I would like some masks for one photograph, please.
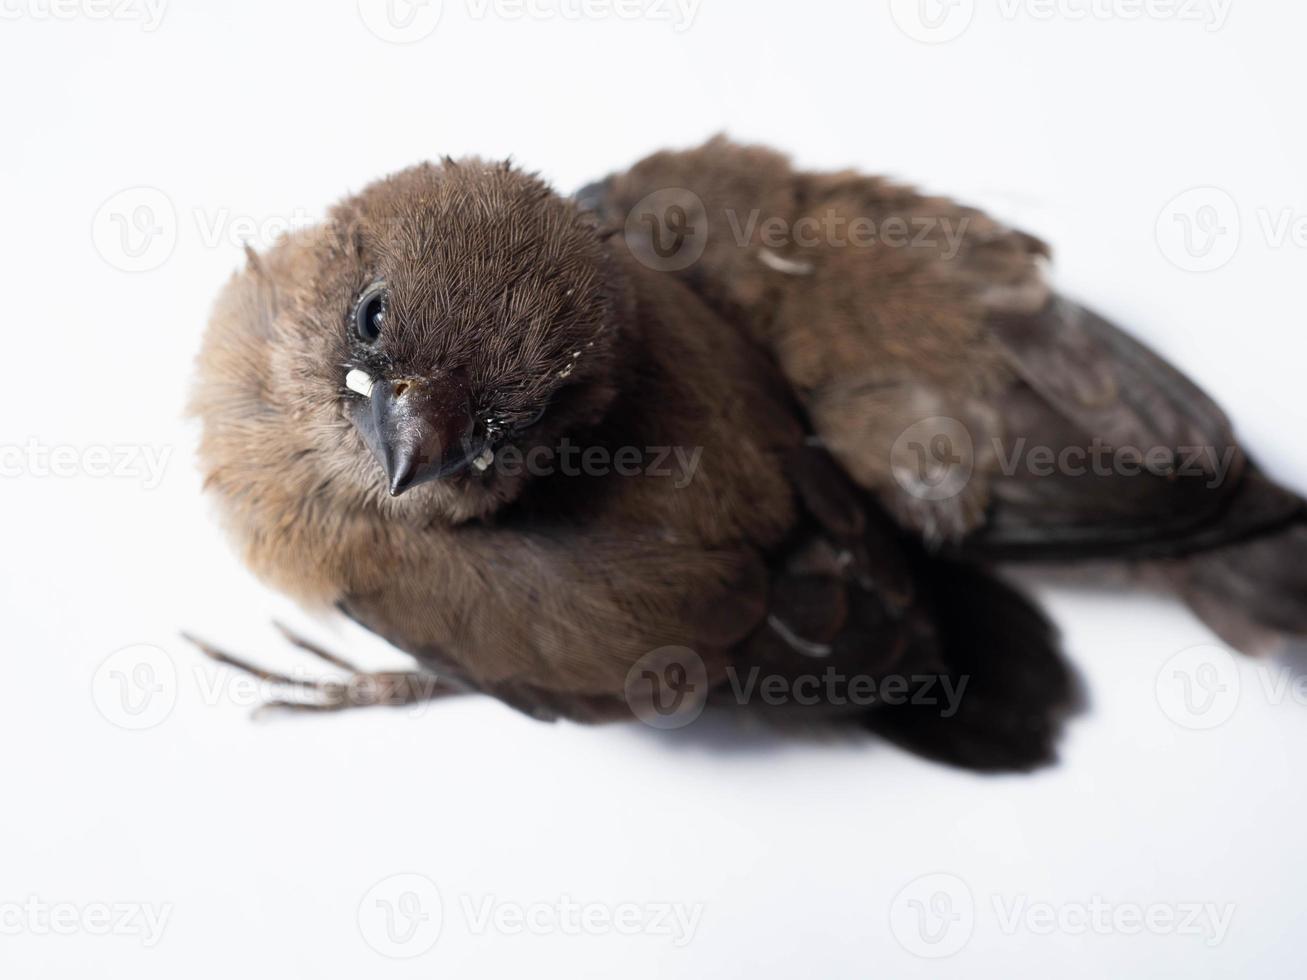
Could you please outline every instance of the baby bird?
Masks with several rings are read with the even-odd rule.
[[[207,487],[248,565],[309,606],[335,606],[413,657],[433,676],[419,696],[482,691],[538,718],[596,722],[717,703],[783,722],[867,728],[932,759],[983,770],[1027,769],[1051,761],[1060,726],[1078,701],[1048,620],[987,568],[993,559],[1110,559],[1160,571],[1205,617],[1242,641],[1304,631],[1301,572],[1292,565],[1303,535],[1302,503],[1268,483],[1240,454],[1219,484],[1176,474],[1008,476],[992,461],[991,434],[1063,445],[1090,434],[1114,447],[1145,437],[1174,448],[1196,437],[1238,453],[1221,413],[1174,370],[1098,318],[1051,295],[1037,266],[1044,247],[975,214],[861,177],[796,175],[780,156],[718,141],[695,153],[659,156],[570,200],[515,167],[473,159],[422,165],[378,182],[250,262],[223,290],[204,340],[192,408],[202,425],[200,460]],[[853,253],[771,254],[722,236],[719,211],[769,209],[790,215],[827,204],[877,215],[969,214],[976,222],[956,255],[944,260],[877,245]],[[687,270],[660,269],[623,209],[666,187],[693,190],[706,250]],[[924,421],[928,458],[909,459],[901,435]],[[920,681],[960,694],[947,702],[900,693]],[[832,689],[831,677],[862,682],[863,698]]]

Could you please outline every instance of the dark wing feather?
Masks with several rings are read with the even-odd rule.
[[[1153,352],[1098,315],[1058,297],[1037,314],[996,316],[987,321],[988,336],[1001,349],[1018,380],[1000,402],[1004,436],[986,524],[963,543],[964,550],[994,558],[1048,558],[1102,556],[1156,557],[1179,554],[1235,539],[1290,517],[1298,503],[1286,494],[1281,502],[1263,494],[1256,508],[1247,507],[1246,485],[1252,471],[1222,410],[1193,382]],[[1051,449],[1056,466],[1030,466],[1032,447]],[[1150,452],[1158,463],[1170,455],[1171,469],[1139,464]]]
[[[1010,314],[992,316],[986,323],[987,336],[1001,348],[1014,372],[1063,419],[1115,446],[1204,446],[1237,447],[1229,421],[1223,412],[1196,384],[1148,348],[1094,312],[1056,296],[1042,310],[1030,315]]]
[[[853,723],[927,757],[967,768],[991,771],[1026,770],[1052,761],[1063,722],[1081,703],[1075,674],[1060,655],[1057,633],[1047,619],[1024,597],[981,567],[953,563],[928,555],[920,543],[894,525],[869,496],[860,493],[826,453],[809,448],[793,454],[787,468],[806,511],[788,548],[774,560],[767,620],[733,655],[736,674],[754,674],[754,683],[721,686],[717,697],[728,702],[742,690],[759,690],[760,678],[784,678],[786,690],[800,692],[802,678],[843,678],[831,687],[810,684],[807,690],[837,695],[811,703],[766,703],[759,697],[741,706],[785,727]],[[890,680],[914,696],[868,703],[849,697],[857,688],[887,691]]]

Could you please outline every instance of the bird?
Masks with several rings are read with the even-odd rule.
[[[1271,481],[1241,447],[1226,413],[1188,377],[1123,329],[1055,290],[1048,270],[1053,252],[1045,242],[973,208],[859,171],[820,173],[799,171],[783,152],[717,137],[690,151],[661,151],[577,193],[588,209],[621,226],[633,253],[681,280],[773,355],[820,440],[850,478],[935,552],[983,562],[1051,569],[1072,579],[1128,583],[1180,596],[1226,644],[1256,656],[1298,648],[1307,632],[1307,510],[1301,497]],[[673,215],[697,232],[687,237],[696,259],[687,265],[658,258],[656,236],[670,231]]]
[[[246,262],[220,293],[201,344],[189,412],[200,422],[198,457],[205,488],[245,563],[265,581],[313,609],[335,608],[415,659],[416,672],[372,676],[304,639],[290,638],[351,678],[310,683],[267,670],[192,637],[209,656],[306,694],[279,704],[324,710],[482,693],[542,721],[608,722],[639,717],[659,727],[685,728],[705,709],[738,713],[789,729],[869,732],[932,760],[978,771],[1027,771],[1055,761],[1060,734],[1085,701],[1053,623],[1002,571],[1007,562],[1104,563],[1155,576],[1246,649],[1307,632],[1295,559],[1305,531],[1301,500],[1267,480],[1239,450],[1220,411],[1173,367],[1045,284],[1042,243],[970,210],[858,175],[802,175],[777,152],[716,139],[696,151],[661,154],[568,197],[510,161],[442,158],[378,180]],[[799,252],[740,242],[722,212],[798,217],[827,205],[874,220],[967,218],[952,255],[879,243]],[[1152,471],[1007,476],[994,464],[991,433],[1067,447],[1087,433],[1107,444],[1225,447],[1223,479]],[[640,220],[649,197],[672,202],[670,225]],[[690,262],[668,261],[667,236],[703,248]]]
[[[296,635],[289,638],[346,674],[346,681],[305,682],[191,638],[213,658],[296,690],[276,706],[328,710],[481,692],[537,719],[594,723],[642,717],[660,728],[679,728],[707,708],[759,717],[778,728],[873,733],[925,757],[979,771],[1026,771],[1056,759],[1056,741],[1082,697],[1053,625],[1025,596],[981,564],[934,556],[849,478],[817,439],[774,359],[682,282],[644,267],[583,205],[508,162],[443,158],[382,179],[334,207],[320,225],[294,231],[248,261],[220,292],[197,358],[190,411],[200,424],[198,458],[205,488],[242,558],[261,578],[313,610],[337,609],[417,660],[416,673],[369,674]]]

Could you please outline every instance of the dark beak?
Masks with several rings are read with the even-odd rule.
[[[483,447],[474,444],[474,425],[466,386],[454,377],[379,380],[374,383],[368,403],[357,402],[351,419],[384,469],[392,496],[398,496],[412,487],[455,474],[466,468]]]

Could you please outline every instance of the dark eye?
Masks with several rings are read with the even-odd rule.
[[[377,341],[383,330],[387,309],[387,291],[384,282],[379,281],[371,285],[361,294],[355,308],[353,320],[356,336],[365,343],[371,344]]]

